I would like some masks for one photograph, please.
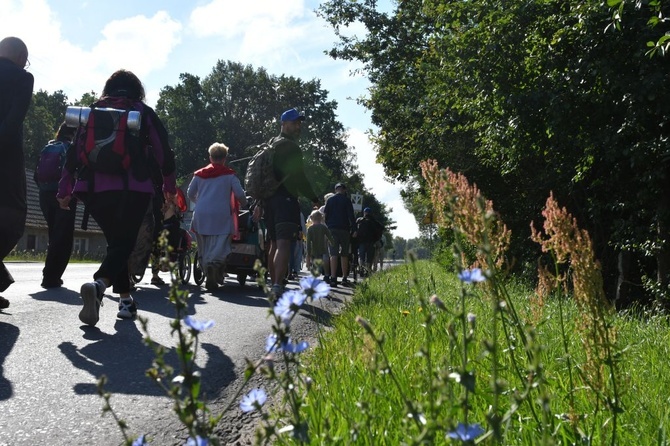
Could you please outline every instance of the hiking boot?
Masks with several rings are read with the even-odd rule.
[[[120,299],[118,308],[119,308],[117,315],[118,318],[127,319],[132,319],[136,317],[137,313],[137,307],[136,303],[132,297],[128,298]]]
[[[102,301],[104,292],[96,281],[81,285],[80,294],[83,301],[83,307],[79,314],[79,319],[85,324],[91,326],[95,326],[99,319],[99,310],[103,303]]]
[[[10,303],[10,301],[5,298],[1,296],[0,297],[0,309],[5,309],[9,307]]]

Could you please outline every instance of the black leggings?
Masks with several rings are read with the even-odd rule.
[[[113,286],[113,292],[118,294],[130,292],[130,284],[128,266],[128,259],[134,248],[139,230],[151,198],[151,194],[131,191],[106,191],[95,193],[88,202],[89,212],[103,231],[107,242],[107,250],[106,255],[93,279],[108,278]],[[87,202],[88,196],[82,195],[82,201]]]

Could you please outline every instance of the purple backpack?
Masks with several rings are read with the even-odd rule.
[[[42,149],[40,155],[36,171],[36,177],[38,185],[41,190],[57,190],[60,179],[63,166],[66,158],[66,154],[69,144],[62,141],[52,140]]]

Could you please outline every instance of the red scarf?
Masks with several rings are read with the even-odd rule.
[[[196,171],[194,175],[205,179],[218,177],[224,175],[233,175],[237,173],[232,169],[227,166],[219,164],[209,164],[209,165]]]

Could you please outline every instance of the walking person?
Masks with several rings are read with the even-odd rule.
[[[372,270],[375,253],[375,244],[381,239],[384,229],[383,225],[374,218],[371,208],[367,207],[363,209],[363,216],[358,218],[356,222],[358,243],[359,243],[359,249],[358,253],[360,266],[364,267],[365,275],[368,275]]]
[[[124,146],[131,159],[124,173],[107,173],[100,171],[105,167],[82,163],[82,156],[86,157],[90,141],[98,149],[100,142],[95,139],[98,128],[93,126],[90,115],[87,123],[80,126],[78,135],[69,151],[57,197],[62,208],[67,208],[74,193],[85,203],[85,216],[88,211],[102,230],[107,242],[106,254],[99,268],[93,276],[94,281],[83,284],[80,291],[83,302],[79,317],[84,324],[95,326],[99,319],[99,311],[106,289],[113,285],[113,292],[119,294],[119,300],[117,317],[125,319],[135,318],[137,311],[137,303],[130,294],[131,286],[128,268],[128,259],[134,247],[142,221],[154,194],[154,188],[147,159],[152,156],[160,169],[163,179],[162,190],[167,201],[171,201],[176,193],[174,153],[170,147],[166,130],[153,109],[145,104],[145,91],[141,82],[134,73],[126,70],[118,70],[109,77],[104,86],[101,99],[94,104],[103,114],[110,108],[127,113],[128,109],[140,112],[139,134],[133,139],[113,140],[114,150]],[[139,147],[129,147],[135,140]]]
[[[288,274],[287,280],[298,280],[300,276],[298,275],[302,268],[304,253],[304,244],[306,232],[306,222],[304,216],[301,211],[300,215],[301,229],[296,240],[291,241],[291,253]]]
[[[318,210],[314,210],[310,215],[310,219],[312,223],[307,230],[307,260],[306,265],[309,270],[315,262],[321,262],[321,268],[323,272],[325,282],[330,284],[329,246],[335,245],[335,241],[329,229],[323,222],[323,214]]]
[[[33,75],[26,71],[28,64],[28,50],[24,42],[16,37],[6,37],[0,41],[0,154],[2,158],[0,165],[0,188],[3,192],[3,198],[0,202],[0,270],[0,293],[4,292],[15,281],[3,262],[5,258],[12,250],[24,232],[27,210],[25,163],[23,148],[23,123],[32,98],[34,80]],[[0,309],[8,308],[10,301],[0,295]]]
[[[228,147],[221,143],[214,143],[208,149],[210,165],[196,171],[187,191],[188,198],[195,204],[191,225],[191,229],[196,235],[199,254],[202,260],[202,265],[206,272],[206,282],[205,286],[208,291],[215,291],[223,281],[226,265],[226,260],[231,251],[232,237],[236,232],[238,215],[240,206],[247,206],[246,195],[234,170],[225,165],[228,153]]]
[[[318,198],[305,174],[302,151],[297,143],[305,116],[293,108],[284,112],[281,116],[281,130],[279,135],[271,140],[271,144],[275,147],[275,153],[273,157],[273,166],[274,174],[279,186],[273,195],[265,200],[263,212],[265,218],[270,246],[268,257],[268,264],[272,283],[271,290],[276,297],[283,292],[283,280],[287,274],[291,252],[291,242],[297,239],[301,226],[298,196],[304,196],[311,200],[314,206],[318,208]],[[258,221],[260,217],[260,208],[255,208],[254,213],[254,220]]]
[[[48,244],[47,253],[43,270],[41,286],[46,289],[60,287],[63,283],[61,278],[69,262],[73,246],[77,199],[71,199],[67,209],[62,209],[56,197],[66,153],[73,139],[76,128],[68,127],[64,121],[59,127],[54,139],[48,142],[42,150],[34,175],[34,180],[38,187],[40,208],[47,224],[48,230]]]
[[[349,256],[351,249],[351,237],[356,237],[355,228],[355,217],[352,203],[346,192],[346,186],[342,183],[335,184],[335,195],[328,199],[324,208],[326,225],[330,230],[335,241],[334,245],[330,247],[330,263],[331,279],[330,283],[331,287],[337,287],[338,256],[340,259],[340,264],[342,272],[342,285],[349,285],[348,275],[349,273]]]
[[[358,262],[364,269],[366,276],[372,272],[372,265],[374,261],[376,245],[381,239],[385,227],[375,219],[370,208],[366,208],[362,210],[364,215],[356,220],[356,225],[358,236]]]

